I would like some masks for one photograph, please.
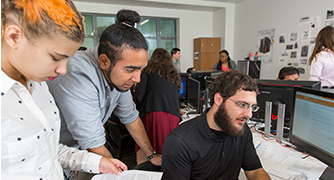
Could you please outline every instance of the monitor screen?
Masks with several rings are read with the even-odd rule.
[[[203,108],[201,106],[201,97],[200,82],[198,80],[191,78],[189,78],[188,81],[188,104],[193,108],[199,113],[201,113]]]
[[[285,104],[285,117],[284,119],[286,127],[289,127],[291,116],[292,107],[293,93],[294,87],[303,87],[316,89],[320,90],[321,86],[319,81],[295,81],[273,80],[265,80],[257,79],[257,84],[260,93],[257,97],[257,103],[260,108],[257,112],[253,113],[252,119],[255,120],[264,121],[265,115],[265,102],[268,101],[272,102],[272,112],[271,117],[272,121],[272,125],[271,129],[276,131],[276,124],[278,109],[278,104],[281,103]]]
[[[293,107],[289,137],[292,143],[293,143],[301,150],[309,154],[323,162],[332,168],[334,163],[334,93],[303,88],[295,88],[293,96]]]
[[[182,73],[180,74],[181,78],[181,90],[179,92],[179,101],[182,102],[187,102],[188,96],[187,94],[188,90],[187,92],[188,86],[188,80],[189,76],[188,73]]]

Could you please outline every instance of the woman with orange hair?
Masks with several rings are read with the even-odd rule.
[[[60,74],[65,74],[67,59],[74,54],[84,40],[84,23],[81,15],[70,0],[1,0],[1,7],[1,175],[2,179],[64,179],[62,168],[83,171],[94,173],[106,173],[111,172],[119,174],[121,170],[127,170],[126,165],[117,159],[102,157],[98,155],[59,144],[59,135],[60,121],[59,112],[44,80],[53,80]]]

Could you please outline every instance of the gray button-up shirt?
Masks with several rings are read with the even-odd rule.
[[[48,81],[50,91],[54,97],[60,111],[61,121],[61,127],[60,142],[70,146],[79,145],[81,149],[94,148],[99,147],[105,144],[105,135],[103,126],[113,112],[118,116],[123,124],[127,124],[135,121],[138,116],[138,112],[133,101],[130,91],[120,92],[115,89],[111,90],[110,87],[105,78],[99,64],[98,59],[97,47],[93,48],[89,48],[85,51],[79,51],[72,57],[68,60],[67,69],[67,74],[58,77],[52,81]]]

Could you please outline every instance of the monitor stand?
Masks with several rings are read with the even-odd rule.
[[[285,113],[285,104],[279,103],[278,108],[278,114],[276,132],[277,132],[276,134],[276,138],[279,142],[283,142],[284,125]]]
[[[333,180],[334,178],[334,169],[330,167],[327,167],[319,179],[322,180]]]
[[[268,101],[264,102],[266,103],[265,106],[265,122],[264,135],[266,138],[270,138],[271,125],[271,121],[272,107],[272,102]]]

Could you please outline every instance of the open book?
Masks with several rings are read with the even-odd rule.
[[[117,175],[112,173],[106,174],[95,175],[92,179],[93,180],[160,180],[162,176],[162,172],[147,171],[139,170],[130,170],[126,171],[123,171],[121,175]]]

